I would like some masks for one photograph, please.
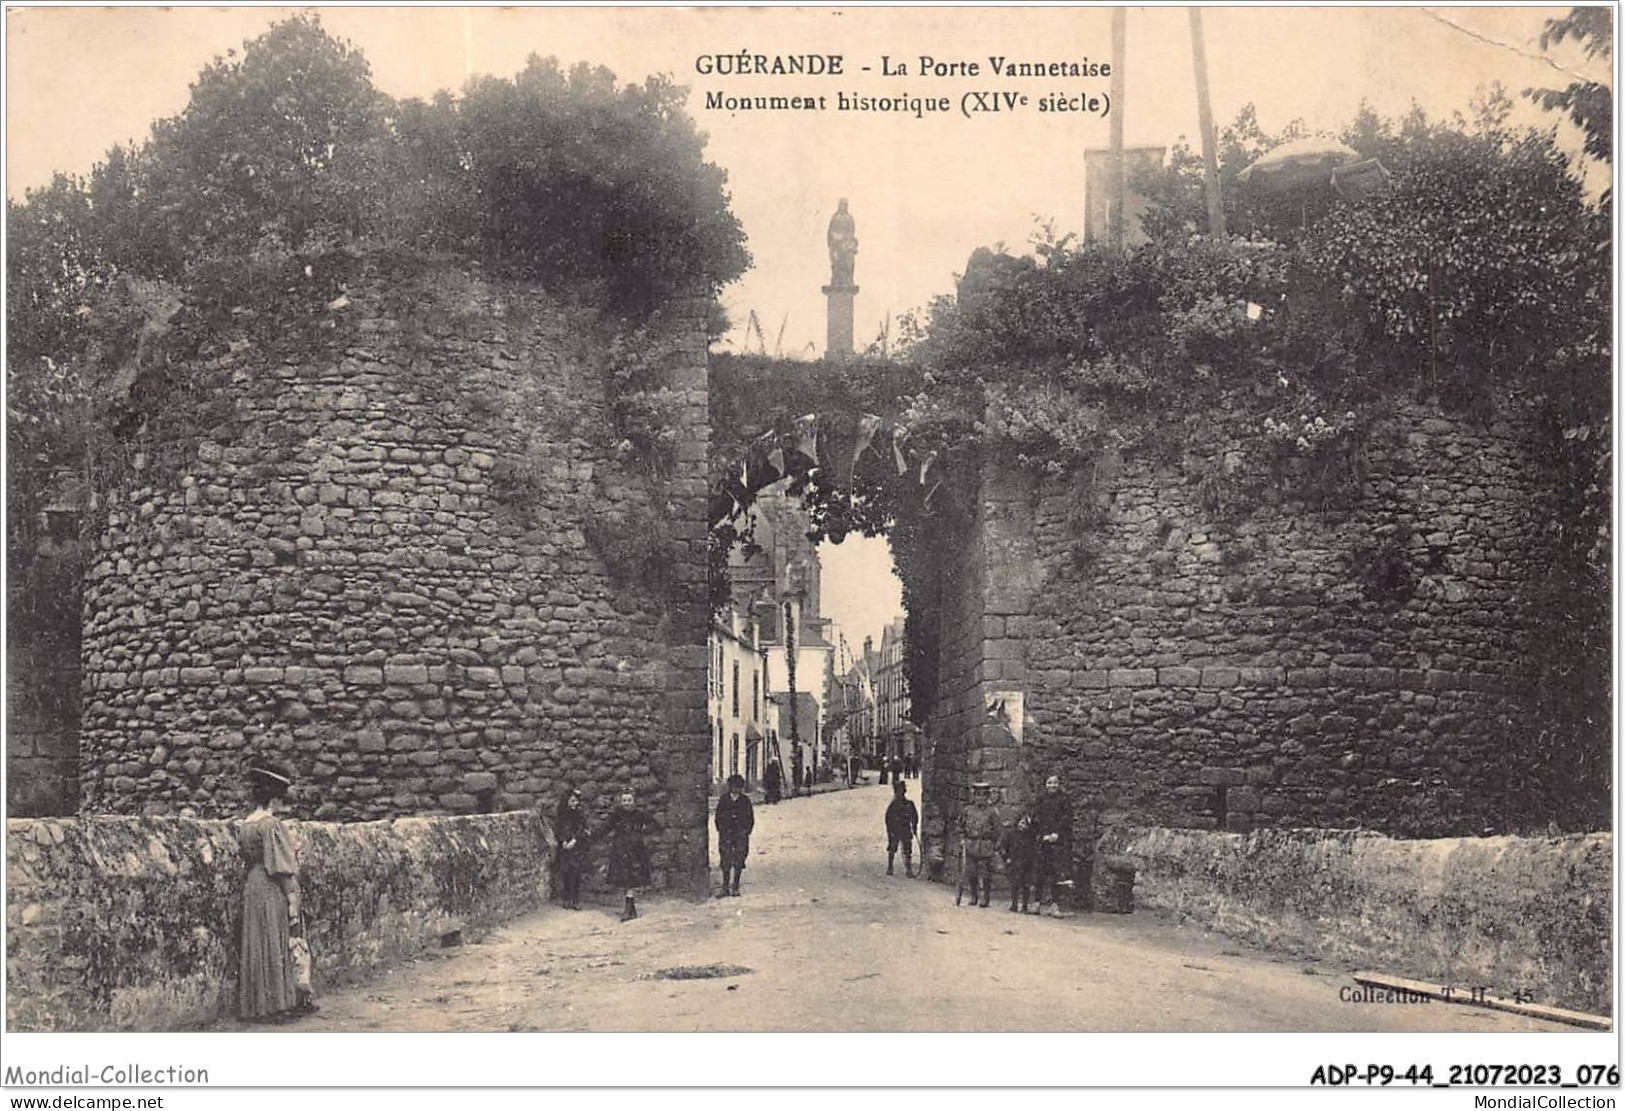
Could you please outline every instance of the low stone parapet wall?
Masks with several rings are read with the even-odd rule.
[[[166,1030],[199,1026],[234,1013],[243,875],[233,822],[164,817],[11,819],[7,824],[7,1028],[13,1030]],[[522,914],[548,898],[551,833],[534,812],[423,818],[355,823],[287,822],[301,865],[308,935],[315,960],[317,986],[354,980],[466,932]]]
[[[1124,857],[1137,867],[1135,903],[1180,913],[1216,931],[1248,941],[1371,970],[1509,997],[1522,990],[1536,1001],[1608,1015],[1612,1007],[1612,837],[1607,833],[1544,838],[1500,837],[1399,840],[1362,832],[1272,830],[1241,834],[1140,827],[1114,832],[1099,847],[1103,857]]]

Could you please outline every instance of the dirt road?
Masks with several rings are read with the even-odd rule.
[[[1245,949],[1232,941],[1144,913],[1050,919],[954,905],[954,889],[902,876],[886,877],[882,816],[890,790],[873,786],[760,806],[742,896],[700,903],[654,898],[640,900],[641,918],[622,925],[609,898],[576,913],[549,907],[494,931],[477,943],[433,953],[364,985],[329,994],[320,1013],[283,1029],[458,1031],[557,1030],[628,1031],[1121,1031],[1565,1030],[1553,1024],[1462,1006],[1343,1002],[1338,989],[1353,986],[1346,971]],[[672,979],[697,968],[708,978]]]

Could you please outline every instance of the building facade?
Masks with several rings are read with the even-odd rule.
[[[736,773],[751,781],[758,781],[763,770],[769,734],[770,709],[766,655],[761,645],[757,623],[733,610],[713,620],[709,639],[708,700],[708,719],[712,744],[712,779],[719,782]]]
[[[881,645],[877,655],[873,679],[876,705],[877,733],[892,754],[905,758],[918,758],[917,733],[912,724],[910,714],[910,702],[905,673],[905,618],[899,617],[887,625],[882,634]]]
[[[770,720],[763,729],[769,753],[776,753],[787,773],[792,772],[796,761],[792,738],[800,745],[801,766],[819,772],[829,764],[829,747],[822,742],[835,672],[835,649],[832,622],[821,614],[821,566],[815,543],[808,536],[805,510],[780,488],[763,490],[750,509],[754,550],[748,555],[738,549],[729,557],[734,613],[747,616],[756,628],[766,690],[786,697],[775,704],[782,720]],[[788,707],[792,687],[800,710],[792,731]]]

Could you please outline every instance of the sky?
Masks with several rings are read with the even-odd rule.
[[[733,207],[744,225],[756,265],[726,292],[735,348],[757,343],[742,332],[754,311],[772,349],[799,356],[822,347],[828,260],[823,236],[838,199],[846,197],[857,223],[857,336],[861,344],[879,335],[886,322],[946,291],[977,245],[1027,246],[1041,217],[1068,231],[1082,226],[1082,151],[1108,143],[1108,121],[1095,114],[1006,113],[994,116],[707,111],[704,94],[836,93],[958,98],[970,89],[1073,93],[1108,91],[1107,79],[997,79],[986,72],[989,55],[1046,61],[1110,60],[1109,9],[753,9],[319,9],[325,27],[363,49],[381,90],[404,98],[460,86],[471,72],[511,77],[531,52],[606,65],[626,81],[664,72],[691,86],[691,112],[710,137],[709,155],[729,172]],[[1313,127],[1337,127],[1366,98],[1384,112],[1400,113],[1414,100],[1439,113],[1464,106],[1477,88],[1496,79],[1512,90],[1567,80],[1538,53],[1540,23],[1567,8],[1272,9],[1214,7],[1204,11],[1214,115],[1223,124],[1251,101],[1270,130],[1301,116]],[[152,120],[181,111],[198,69],[293,9],[10,9],[7,14],[8,197],[48,181],[53,171],[85,172],[116,142],[145,137]],[[1185,8],[1130,8],[1123,113],[1126,143],[1165,145],[1196,131],[1196,105]],[[841,54],[848,73],[842,77],[707,77],[695,71],[697,57],[742,49],[761,54]],[[982,63],[980,78],[918,76],[920,55]],[[1607,69],[1568,50],[1551,57],[1594,74]],[[910,66],[908,77],[880,77],[881,55]]]
[[[470,74],[513,75],[532,53],[606,65],[625,81],[663,72],[691,86],[690,112],[710,138],[709,157],[728,170],[732,205],[747,234],[754,269],[723,292],[735,328],[724,342],[736,351],[758,347],[744,329],[754,312],[771,353],[811,357],[823,347],[827,224],[839,198],[848,199],[858,233],[856,335],[860,346],[896,328],[895,318],[952,289],[955,275],[978,245],[1028,246],[1041,218],[1065,232],[1082,228],[1084,149],[1109,143],[1109,120],[1095,113],[1038,113],[1033,107],[1043,94],[1096,95],[1110,91],[1106,78],[995,78],[989,57],[1050,62],[1110,60],[1108,8],[540,8],[318,9],[326,29],[362,48],[380,90],[400,98],[459,88]],[[1498,80],[1512,91],[1569,81],[1552,63],[1605,80],[1610,68],[1568,49],[1541,56],[1538,39],[1543,21],[1564,7],[1204,8],[1213,113],[1221,126],[1250,102],[1269,131],[1302,117],[1312,128],[1337,128],[1366,100],[1384,114],[1399,114],[1415,101],[1435,115],[1465,108],[1477,89]],[[152,121],[184,109],[190,81],[203,65],[295,9],[51,8],[7,10],[7,197],[48,182],[53,171],[86,173],[111,144],[144,138]],[[1122,117],[1126,143],[1165,145],[1196,133],[1196,101],[1187,13],[1183,7],[1129,8]],[[826,597],[855,646],[900,611],[883,540],[826,550]],[[955,110],[941,114],[728,112],[704,107],[707,92],[736,96],[807,94],[948,98]],[[837,77],[709,76],[697,72],[697,58],[744,50],[754,55],[839,54],[846,72]],[[957,106],[970,91],[1027,93],[1031,103],[1020,111],[963,116]],[[921,76],[919,56],[980,65],[977,76]],[[909,75],[882,75],[882,56],[909,67]]]

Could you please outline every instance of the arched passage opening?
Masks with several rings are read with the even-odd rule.
[[[944,617],[962,635],[975,573],[964,540],[976,500],[975,461],[942,435],[940,422],[926,435],[909,408],[920,387],[918,368],[883,359],[807,362],[723,355],[711,358],[709,381],[711,432],[710,550],[712,779],[737,773],[760,783],[776,760],[785,793],[798,784],[845,781],[852,775],[919,777],[927,853],[942,858],[944,783],[934,776],[953,737],[980,720],[980,675],[957,659],[965,638],[944,647]],[[819,573],[818,547],[856,543],[858,538],[885,538],[901,585],[903,614],[874,637],[852,637],[830,620]],[[734,701],[734,662],[742,663],[741,701]],[[748,719],[761,691],[761,716]],[[944,700],[945,665],[952,689]]]

